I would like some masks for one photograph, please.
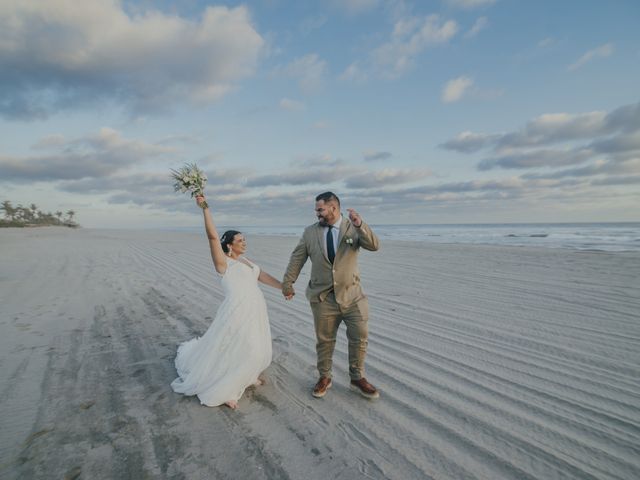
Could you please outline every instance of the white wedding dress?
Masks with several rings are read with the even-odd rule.
[[[225,299],[220,306],[210,327],[202,337],[192,339],[181,344],[178,348],[175,365],[179,377],[172,382],[171,386],[175,392],[187,395],[197,395],[203,405],[217,406],[229,401],[239,399],[247,387],[257,382],[259,374],[271,364],[272,354],[271,335],[265,300],[257,280],[260,273],[259,267],[245,259],[239,260],[227,259],[227,270],[223,275],[221,281],[225,294]]]

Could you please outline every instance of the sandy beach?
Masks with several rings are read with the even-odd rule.
[[[267,385],[246,391],[238,410],[202,407],[196,398],[174,394],[168,385],[176,377],[173,361],[177,344],[207,330],[223,297],[203,233],[149,232],[50,228],[0,230],[0,477],[7,479],[362,479],[640,479],[640,253],[610,253],[537,248],[470,245],[431,245],[414,242],[385,241],[378,253],[362,252],[360,260],[364,288],[369,297],[371,313],[367,378],[381,390],[381,399],[371,402],[348,390],[346,335],[342,326],[334,360],[334,387],[324,399],[314,399],[309,392],[316,380],[314,335],[310,308],[304,296],[308,265],[296,284],[297,296],[287,303],[279,292],[264,286],[273,334],[274,361],[265,374]],[[296,237],[248,237],[250,258],[276,277],[282,276]]]

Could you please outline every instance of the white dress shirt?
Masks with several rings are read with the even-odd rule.
[[[337,255],[338,238],[339,238],[340,229],[343,217],[342,218],[342,214],[337,221],[332,225],[332,234],[334,246],[334,251]],[[323,244],[324,252],[328,259],[328,253],[326,240],[327,236],[327,232],[329,228],[328,226],[323,227]]]

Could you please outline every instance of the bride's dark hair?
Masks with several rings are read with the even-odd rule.
[[[225,253],[229,253],[229,246],[233,241],[236,235],[242,233],[242,232],[235,230],[227,230],[222,236],[220,240],[222,248]]]

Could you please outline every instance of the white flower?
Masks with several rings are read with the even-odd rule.
[[[174,191],[179,191],[183,193],[190,192],[192,197],[204,193],[204,189],[207,179],[206,174],[199,169],[196,164],[187,164],[178,170],[171,170],[171,177],[175,180],[174,187]],[[200,205],[205,208],[206,202],[204,202]]]
[[[353,244],[353,239],[351,238],[346,238],[345,241],[346,244],[351,245]]]

